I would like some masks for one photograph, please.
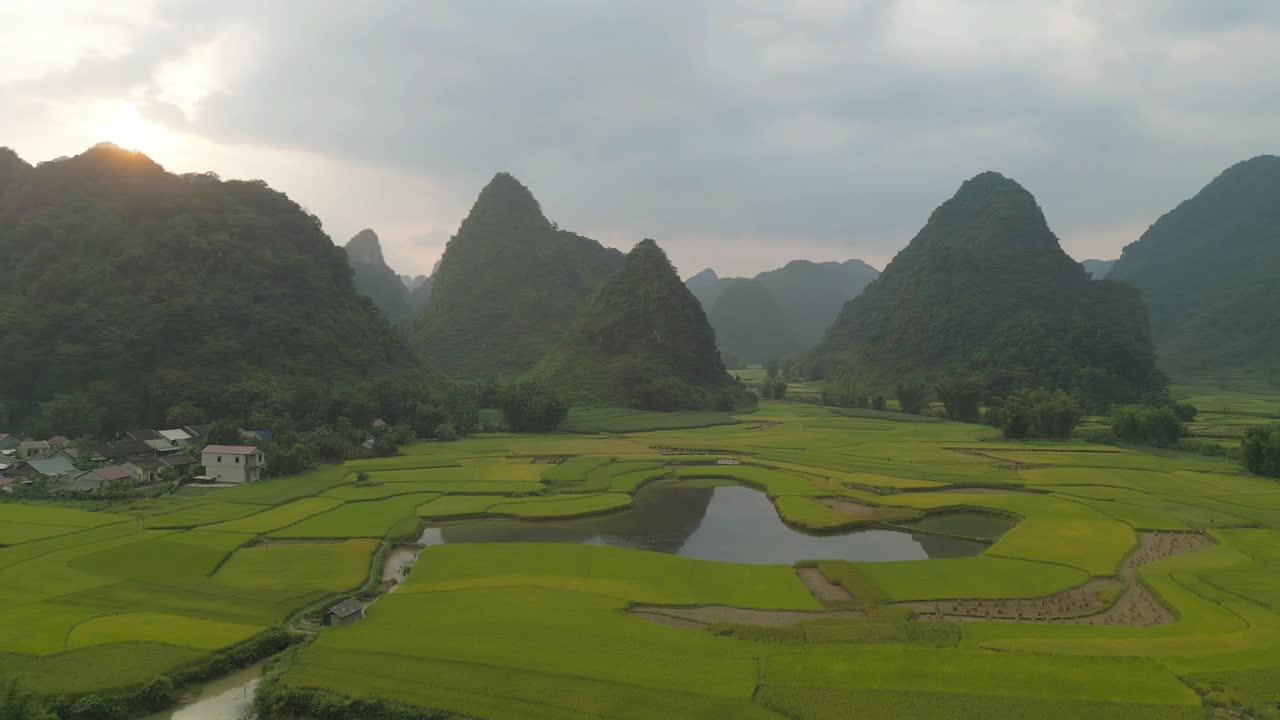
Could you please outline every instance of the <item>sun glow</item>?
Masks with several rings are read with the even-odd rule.
[[[98,116],[93,129],[100,140],[112,142],[126,149],[143,151],[154,150],[156,145],[162,138],[164,130],[144,118],[133,103],[122,101],[107,106]]]

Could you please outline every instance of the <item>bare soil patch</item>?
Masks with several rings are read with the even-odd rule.
[[[775,627],[791,627],[805,622],[826,619],[848,619],[865,617],[864,612],[853,610],[843,610],[820,612],[766,610],[738,608],[717,605],[698,607],[676,607],[649,605],[636,605],[628,613],[662,624],[672,624],[672,620],[685,623],[679,627],[698,627],[718,623],[726,623]]]
[[[634,610],[629,613],[637,617],[648,620],[655,623],[674,627],[690,629],[695,629],[704,627],[703,623],[674,616],[654,612],[634,611]]]
[[[832,582],[816,567],[804,567],[795,569],[796,574],[812,595],[826,606],[836,606],[845,604],[853,601],[854,597],[847,589],[840,585]]]
[[[1165,558],[1196,550],[1213,542],[1206,536],[1198,533],[1172,532],[1139,532],[1139,546],[1125,559],[1120,572],[1121,579],[1093,578],[1083,586],[1040,598],[1013,600],[950,600],[904,603],[916,611],[915,619],[930,621],[1032,622],[1066,624],[1144,627],[1173,623],[1176,617],[1137,576],[1138,568]]]

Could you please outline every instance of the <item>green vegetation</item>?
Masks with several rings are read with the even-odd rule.
[[[562,343],[530,372],[530,377],[554,389],[573,405],[617,405],[646,410],[731,410],[745,402],[747,393],[728,375],[715,345],[715,336],[696,300],[682,283],[665,254],[652,240],[643,240],[627,255],[622,269],[605,283],[587,305]]]
[[[424,369],[401,338],[371,304],[356,294],[344,253],[324,233],[318,220],[289,198],[258,181],[224,181],[211,174],[172,175],[143,155],[103,144],[65,161],[15,166],[15,179],[0,187],[0,319],[7,347],[25,349],[0,353],[0,401],[12,426],[27,427],[40,436],[109,435],[121,430],[267,413],[309,427],[331,423],[341,416],[365,423],[379,415],[399,417],[404,398],[442,392],[449,381]],[[398,386],[398,392],[376,392],[380,386]]]
[[[394,271],[385,262],[378,237],[372,229],[364,229],[350,239],[344,249],[354,273],[353,280],[355,291],[371,300],[392,323],[402,324],[411,319],[414,312],[419,308],[409,290]]]
[[[1247,430],[1242,439],[1241,449],[1244,465],[1252,473],[1280,478],[1280,425],[1269,427],[1254,427]]]
[[[1084,412],[1079,402],[1069,394],[1061,390],[1051,392],[1044,389],[1016,391],[1000,404],[989,409],[985,418],[986,422],[1000,428],[1005,438],[1016,439],[1033,437],[1038,438],[1070,438],[1083,417]]]
[[[466,378],[515,377],[555,348],[591,293],[622,266],[622,254],[589,239],[557,228],[545,216],[529,190],[509,174],[499,173],[484,187],[470,212],[448,244],[434,277],[430,300],[414,331],[415,344],[432,362],[454,376]]]
[[[193,497],[167,496],[90,511],[36,504],[0,502],[0,527],[12,544],[0,548],[0,675],[39,693],[60,713],[85,694],[135,709],[149,686],[155,698],[174,698],[186,680],[281,647],[281,623],[313,612],[381,577],[372,565],[397,540],[439,521],[442,544],[426,548],[397,592],[379,597],[359,624],[321,629],[313,641],[287,654],[259,697],[259,709],[272,716],[348,714],[390,720],[448,714],[492,718],[751,718],[906,717],[1202,718],[1207,704],[1269,712],[1280,644],[1280,485],[1246,473],[1230,459],[1077,440],[1005,439],[991,427],[860,408],[836,409],[766,400],[752,415],[661,416],[604,409],[586,411],[587,421],[631,423],[634,430],[613,435],[500,434],[406,446],[397,457],[365,459]],[[694,497],[728,481],[761,489],[789,525],[827,531],[870,523],[936,558],[862,563],[815,557],[799,566],[732,564],[591,544],[460,541],[478,522],[527,529],[558,519],[616,512],[611,518],[553,523],[592,539],[593,523],[639,517],[650,498],[639,488],[660,478]],[[1126,585],[1141,582],[1170,613],[1164,622],[1061,623],[944,615],[951,604],[1019,602],[1027,606],[1088,594],[1118,604]],[[1147,531],[1207,532],[1213,543],[1166,557],[1142,555]],[[991,544],[977,557],[945,558],[930,545],[972,537]],[[755,624],[758,611],[805,613],[778,627]],[[658,506],[662,512],[689,513],[690,533],[699,524],[698,508]],[[707,622],[673,622],[697,608]]]
[[[780,326],[775,320],[755,324],[755,332],[762,334],[775,329],[782,329],[789,342],[775,347],[779,355],[805,351],[812,347],[836,318],[845,303],[859,294],[879,273],[861,260],[853,259],[843,262],[813,262],[806,260],[794,260],[781,268],[760,273],[749,281],[739,278],[720,278],[711,270],[706,270],[690,278],[686,284],[707,312],[723,351],[734,353],[726,339],[732,328],[722,324],[717,315],[747,319],[746,307],[738,301],[728,301],[720,311],[715,310],[717,304],[736,284],[744,282],[757,283],[768,293],[767,305],[773,305],[786,323]]]
[[[1135,401],[1164,385],[1164,377],[1157,371],[1144,307],[1136,290],[1107,280],[1095,281],[1061,249],[1031,194],[1013,181],[990,171],[965,182],[955,196],[934,211],[925,227],[872,284],[845,307],[810,361],[817,377],[851,374],[879,386],[916,378],[936,381],[951,374],[980,375],[983,387],[998,397],[1018,389],[1045,387],[1080,392],[1091,405]]]
[[[1181,421],[1174,408],[1166,406],[1153,407],[1145,406],[1127,406],[1113,409],[1110,424],[1112,432],[1121,440],[1164,448],[1175,446],[1184,433]]]
[[[756,280],[737,279],[730,282],[707,311],[707,318],[715,332],[716,343],[722,353],[736,357],[740,362],[758,363],[777,356],[807,348],[793,337],[792,328],[794,324],[789,314],[784,311],[764,284]]]
[[[1275,239],[1280,230],[1280,211],[1275,200],[1280,187],[1280,157],[1265,154],[1231,166],[1191,198],[1161,217],[1135,242],[1127,246],[1108,277],[1137,286],[1150,310],[1151,324],[1163,368],[1179,376],[1225,376],[1234,371],[1244,372],[1259,380],[1275,383],[1280,355],[1280,326],[1264,319],[1280,316],[1280,297],[1274,292],[1275,270],[1280,254]]]

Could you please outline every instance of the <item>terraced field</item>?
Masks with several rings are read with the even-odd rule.
[[[0,503],[0,670],[47,694],[108,693],[200,661],[327,599],[345,596],[379,575],[370,567],[381,546],[415,541],[424,523],[537,522],[627,510],[648,483],[741,484],[763,492],[791,527],[830,532],[873,525],[907,528],[922,541],[949,533],[991,544],[977,557],[869,563],[815,557],[799,566],[730,564],[592,544],[500,543],[435,545],[422,550],[407,582],[368,607],[366,619],[351,626],[323,629],[264,686],[263,708],[335,718],[351,697],[373,697],[474,718],[942,718],[1205,718],[1206,703],[1235,704],[1235,717],[1266,717],[1275,710],[1274,679],[1280,678],[1280,484],[1243,474],[1226,460],[1065,442],[1004,442],[988,428],[877,413],[859,418],[794,403],[768,403],[750,416],[663,418],[601,412],[579,416],[580,422],[621,429],[662,427],[618,434],[498,435],[410,447],[400,456],[322,468],[300,476],[194,496],[170,496],[96,512]],[[1002,531],[986,537],[980,514],[998,514]]]

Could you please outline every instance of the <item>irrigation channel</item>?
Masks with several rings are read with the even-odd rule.
[[[829,559],[876,562],[979,556],[988,546],[984,543],[940,533],[995,539],[1012,525],[1006,518],[987,513],[956,513],[947,521],[908,530],[871,528],[819,535],[802,532],[785,525],[765,493],[739,485],[695,485],[678,482],[651,483],[636,494],[631,509],[587,518],[558,520],[477,519],[435,524],[425,529],[418,541],[423,546],[452,543],[551,542],[598,544],[662,552],[691,558],[749,564],[792,564],[798,561]]]
[[[146,716],[140,720],[238,720],[249,715],[256,689],[261,679],[266,660],[205,684],[198,695],[193,699],[168,710]]]

